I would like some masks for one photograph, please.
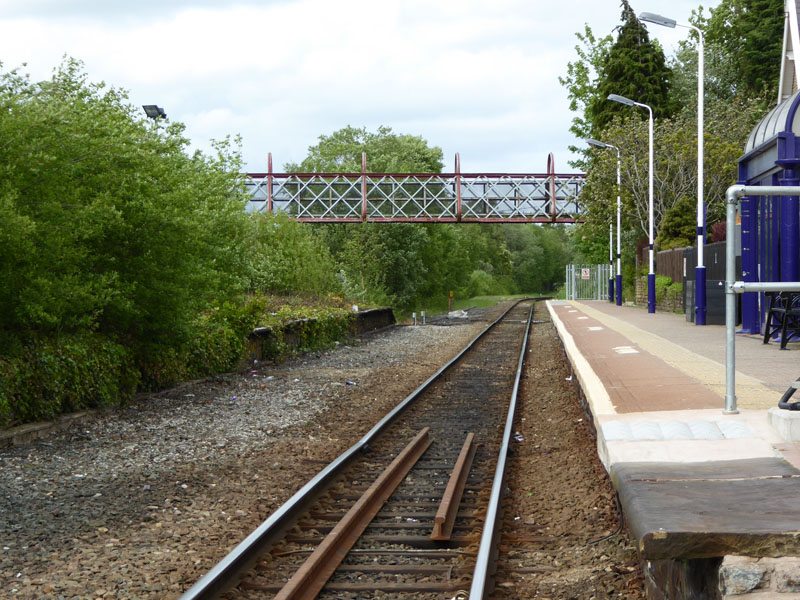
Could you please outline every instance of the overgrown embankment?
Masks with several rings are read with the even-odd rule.
[[[63,413],[82,409],[125,405],[135,392],[162,389],[181,381],[200,378],[231,370],[251,359],[252,349],[247,340],[255,328],[270,332],[265,343],[260,345],[258,359],[279,361],[293,353],[328,347],[351,332],[355,318],[351,305],[336,297],[320,301],[287,297],[254,296],[237,303],[229,302],[204,312],[193,324],[193,334],[186,343],[176,347],[154,347],[152,352],[139,355],[123,343],[96,333],[67,334],[56,337],[32,338],[14,353],[0,358],[0,427],[53,418]]]

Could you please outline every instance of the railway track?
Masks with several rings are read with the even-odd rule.
[[[325,468],[183,596],[181,600],[216,598],[238,599],[365,598],[381,591],[381,598],[484,598],[489,587],[507,449],[513,430],[513,415],[526,338],[531,324],[532,301],[515,304],[453,360],[376,425],[361,441]]]

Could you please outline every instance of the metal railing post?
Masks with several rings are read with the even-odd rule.
[[[268,165],[267,188],[267,211],[270,215],[273,211],[273,176],[272,155],[270,151],[268,154]]]
[[[738,192],[744,186],[730,186],[726,194],[726,304],[726,389],[724,414],[738,414],[735,392],[735,336],[736,314],[736,298],[733,286],[736,274],[735,267],[735,232],[737,205],[742,194]]]
[[[362,180],[361,184],[362,192],[362,221],[366,222],[367,218],[367,180],[366,157],[366,153],[362,151]]]
[[[735,337],[736,315],[736,294],[747,292],[786,291],[800,291],[800,282],[752,282],[736,281],[735,256],[735,231],[737,206],[743,196],[800,196],[800,186],[756,186],[734,185],[727,188],[726,197],[726,321],[726,389],[724,414],[738,414],[737,399],[735,393]]]
[[[461,183],[460,154],[456,152],[455,159],[455,176],[456,198],[456,213],[457,221],[461,223],[462,215],[462,206]]]

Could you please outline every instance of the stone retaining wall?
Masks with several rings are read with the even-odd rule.
[[[707,600],[800,600],[800,557],[760,558],[729,555],[723,558],[646,560],[642,562],[646,583],[648,600],[698,599]]]
[[[249,367],[253,360],[262,360],[271,358],[269,349],[274,343],[276,338],[289,348],[303,347],[304,341],[302,334],[303,325],[314,320],[305,318],[292,321],[284,324],[279,332],[275,332],[272,328],[263,327],[253,330],[248,339],[248,353],[239,368],[245,369]],[[354,336],[373,331],[392,325],[396,323],[392,308],[379,308],[360,311],[353,314],[353,318],[348,329],[348,334]]]
[[[673,295],[671,298],[668,293],[667,297],[656,303],[656,311],[667,312],[684,313],[683,299],[682,295]],[[635,304],[647,307],[648,298],[647,277],[637,277],[635,281]]]
[[[95,411],[89,410],[59,416],[55,421],[38,422],[18,426],[0,432],[0,447],[9,447],[28,443],[56,432],[61,431],[94,417]],[[373,331],[395,324],[396,320],[391,308],[379,308],[356,312],[348,334],[354,336]],[[263,332],[259,335],[255,331],[248,340],[251,358],[257,356],[261,360],[261,346],[267,334]],[[290,344],[294,342],[301,343],[292,332],[292,328],[297,327],[298,321],[286,324],[286,334],[285,341]],[[248,369],[253,362],[246,361]],[[263,327],[265,332],[270,331]]]
[[[771,598],[786,600],[800,599],[800,557],[764,558],[755,558],[740,556],[725,556],[719,571],[719,587],[721,600],[764,600]]]

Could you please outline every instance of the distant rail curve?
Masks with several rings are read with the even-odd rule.
[[[455,173],[369,173],[366,169],[366,155],[362,154],[362,173],[273,173],[270,153],[267,173],[248,173],[245,185],[250,198],[247,207],[248,212],[265,212],[284,211],[298,221],[338,223],[353,222],[400,222],[455,223],[459,222],[534,223],[575,223],[581,221],[584,211],[579,199],[586,178],[583,173],[555,174],[553,154],[549,154],[546,174],[476,173],[460,173],[460,156],[455,154]]]

